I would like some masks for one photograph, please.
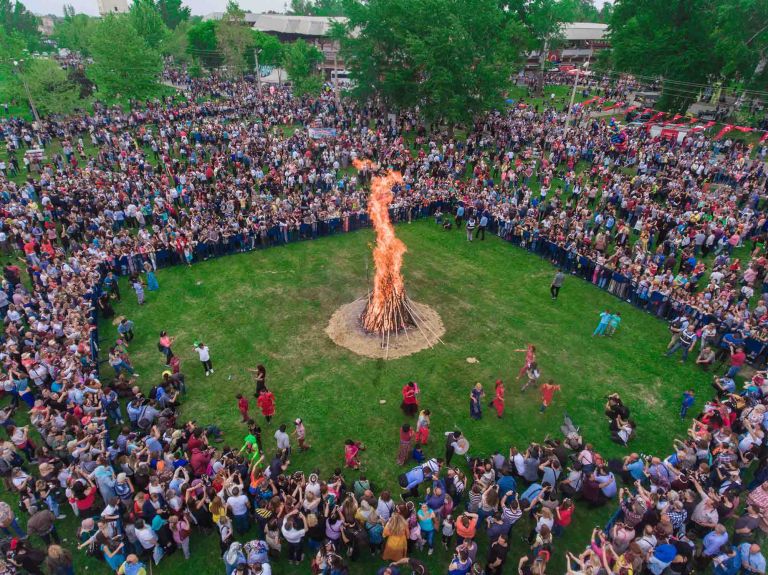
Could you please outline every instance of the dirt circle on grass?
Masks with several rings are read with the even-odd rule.
[[[401,330],[397,336],[391,334],[388,347],[382,347],[382,338],[366,332],[362,329],[360,319],[366,304],[366,299],[362,298],[338,308],[333,314],[325,331],[333,342],[359,355],[375,359],[395,359],[413,354],[440,343],[440,339],[446,330],[439,315],[431,306],[411,301],[410,303],[420,318],[419,327],[409,328],[404,334]]]

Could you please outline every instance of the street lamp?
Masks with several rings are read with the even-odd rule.
[[[256,48],[254,51],[255,64],[257,84],[257,88],[259,96],[263,95],[262,94],[262,86],[261,81],[260,68],[259,64],[258,57],[262,50],[261,48]]]
[[[29,104],[36,122],[39,129],[41,126],[41,122],[28,85],[26,79],[22,73],[20,72],[19,67],[23,60],[13,60],[14,69],[21,80],[27,96]]]

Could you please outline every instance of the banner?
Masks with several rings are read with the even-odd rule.
[[[735,126],[729,124],[727,125],[726,125],[715,135],[713,139],[715,140],[719,140],[721,138],[727,133],[733,129],[734,127]]]
[[[323,127],[308,127],[308,133],[309,137],[313,139],[321,139],[329,137],[336,137],[337,131],[335,128]]]

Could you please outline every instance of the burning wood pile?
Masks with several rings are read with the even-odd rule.
[[[376,176],[372,179],[368,210],[376,233],[376,243],[373,253],[375,269],[373,289],[361,317],[361,324],[365,331],[386,337],[390,334],[416,326],[411,305],[408,300],[401,271],[403,256],[407,249],[404,243],[396,237],[394,227],[391,221],[388,210],[393,198],[392,187],[402,181],[402,176],[397,172],[389,172],[381,176]]]

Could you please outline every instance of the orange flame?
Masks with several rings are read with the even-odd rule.
[[[384,175],[372,177],[368,209],[376,234],[376,243],[373,253],[375,271],[373,292],[369,300],[368,306],[362,318],[364,329],[382,333],[389,331],[396,331],[404,326],[404,318],[398,316],[401,304],[405,297],[404,281],[401,272],[403,256],[407,250],[405,244],[396,237],[394,227],[391,221],[388,210],[393,198],[391,187],[404,181],[400,172],[388,172]],[[359,169],[376,167],[369,161],[354,160],[354,166]]]

